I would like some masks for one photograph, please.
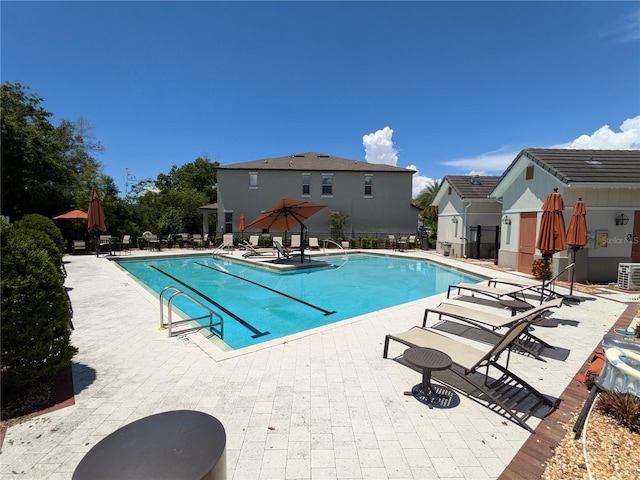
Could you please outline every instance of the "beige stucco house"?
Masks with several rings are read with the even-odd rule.
[[[442,181],[431,204],[438,207],[438,239],[436,248],[438,252],[456,257],[494,258],[497,253],[496,241],[498,237],[502,206],[497,199],[488,198],[500,178],[499,176],[445,176]]]
[[[575,276],[577,281],[616,282],[619,263],[640,263],[640,150],[583,150],[530,148],[521,151],[505,171],[489,196],[502,204],[502,229],[499,254],[499,265],[530,274],[533,259],[541,255],[535,247],[542,212],[541,207],[547,195],[556,188],[563,196],[565,205],[564,220],[568,226],[574,202],[581,198],[585,202],[589,242],[585,248],[577,252]],[[555,254],[553,260],[554,272],[558,272],[571,262],[571,249]]]

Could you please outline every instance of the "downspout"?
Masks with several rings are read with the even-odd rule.
[[[463,235],[465,235],[465,237],[461,237],[463,249],[463,258],[467,258],[466,248],[467,242],[466,234],[467,222],[467,215],[468,209],[471,205],[471,202],[467,202],[465,201],[463,202],[464,208],[463,230]]]

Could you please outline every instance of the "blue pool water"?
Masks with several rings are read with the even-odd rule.
[[[213,309],[221,314],[224,320],[224,342],[237,349],[426,297],[446,291],[449,285],[461,282],[479,282],[477,278],[422,260],[365,254],[353,254],[348,256],[342,255],[321,257],[332,266],[281,273],[224,258],[197,256],[178,258],[135,260],[119,260],[118,264],[158,295],[166,286],[177,286],[205,304],[213,302],[219,306]],[[174,304],[187,314],[194,317],[202,315],[202,309],[178,297]]]

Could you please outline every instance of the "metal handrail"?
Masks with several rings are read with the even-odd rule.
[[[196,320],[200,320],[209,317],[209,324],[191,328],[194,330],[198,330],[202,328],[209,328],[210,332],[217,335],[221,339],[223,339],[224,329],[223,317],[209,307],[175,286],[167,286],[159,293],[160,309],[160,329],[165,329],[164,316],[164,308],[163,299],[165,292],[172,290],[175,292],[168,298],[167,305],[168,313],[167,320],[168,337],[172,337],[172,326]],[[172,308],[173,300],[179,296],[183,296],[194,303],[206,310],[209,314],[199,317],[195,317],[175,322],[172,319]],[[218,321],[214,323],[214,315]],[[217,332],[214,330],[218,327]]]

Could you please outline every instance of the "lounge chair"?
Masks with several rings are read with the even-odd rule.
[[[255,256],[273,256],[275,255],[272,250],[258,250],[252,245],[248,242],[244,241],[239,245],[247,251],[241,256],[246,257],[244,258]]]
[[[395,250],[396,248],[397,243],[396,238],[394,235],[388,235],[389,240],[389,244],[391,248]]]
[[[476,293],[482,294],[499,301],[501,297],[510,297],[528,304],[523,294],[531,287],[514,286],[496,287],[482,284],[478,284],[462,282],[454,285],[449,285],[447,293],[447,298],[449,298],[452,290],[457,289],[459,295],[462,289],[472,292],[472,295]],[[530,303],[529,307],[534,307]]]
[[[410,235],[407,240],[407,247],[410,248],[415,248],[416,240],[416,239],[415,235]]]
[[[298,249],[298,251],[301,247],[301,237],[298,233],[297,235],[292,235],[291,238],[291,243],[290,245],[291,249]]]
[[[293,257],[295,255],[294,254],[284,249],[284,248],[280,242],[274,240],[273,244],[277,251],[278,257],[279,258],[281,257],[285,259],[289,259]]]
[[[351,248],[350,243],[349,241],[342,241],[341,244],[342,248],[345,249],[349,249]]]
[[[310,237],[309,239],[309,243],[308,248],[311,249],[319,250],[320,249],[319,242],[317,237]]]
[[[273,246],[274,250],[276,248],[275,245],[276,242],[280,244],[282,247],[283,243],[283,238],[279,236],[274,236],[273,239]]]
[[[558,406],[559,400],[553,402],[543,394],[508,369],[511,348],[516,340],[530,327],[530,321],[522,320],[512,326],[506,334],[498,340],[487,353],[470,345],[438,333],[431,329],[416,326],[405,332],[386,335],[383,354],[383,358],[388,358],[389,341],[394,340],[408,347],[431,348],[446,353],[452,360],[450,371],[467,382],[480,392],[479,397],[487,399],[489,403],[497,406],[522,427],[534,434],[534,430],[525,421],[542,407],[546,408],[545,416]],[[502,372],[499,379],[494,379],[489,376],[490,366]],[[499,365],[498,359],[507,350],[506,366]],[[480,381],[474,378],[475,374],[485,377]],[[535,402],[528,401],[531,396],[535,397]],[[486,368],[484,375],[477,371]]]
[[[503,277],[494,277],[488,281],[488,286],[496,286],[499,284],[507,285],[517,287],[526,287],[530,290],[540,293],[541,299],[540,298],[541,303],[546,299],[561,297],[566,302],[573,303],[575,300],[556,291],[555,284],[559,277],[565,273],[569,269],[574,268],[575,263],[571,263],[556,275],[550,279],[543,282],[543,281],[532,279],[522,277],[522,278],[515,279]]]
[[[223,240],[221,244],[217,246],[213,252],[213,256],[221,253],[227,253],[227,250],[234,251],[234,245],[233,234],[229,233],[230,234],[223,234]]]
[[[259,235],[251,235],[249,239],[248,243],[255,248],[256,247],[258,247],[259,243]]]
[[[559,308],[562,304],[562,299],[558,298],[547,301],[541,305],[509,317],[484,311],[453,303],[443,302],[436,307],[425,309],[422,326],[426,327],[429,313],[438,315],[440,321],[443,316],[452,318],[474,326],[483,330],[491,332],[500,337],[496,330],[509,327],[521,321],[525,320],[534,325],[543,318],[550,308]],[[546,348],[555,348],[527,331],[523,331],[521,337],[515,340],[515,347],[523,352],[531,355],[539,360],[545,361],[539,354]]]

